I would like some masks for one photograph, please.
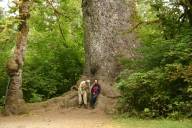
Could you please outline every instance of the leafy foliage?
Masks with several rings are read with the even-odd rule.
[[[155,11],[156,17],[160,22],[153,24],[143,25],[137,30],[140,36],[141,42],[142,47],[138,50],[142,56],[132,61],[128,60],[125,64],[125,69],[120,75],[117,83],[117,87],[119,88],[122,93],[120,100],[119,110],[122,112],[127,112],[131,115],[134,115],[142,117],[168,117],[172,118],[191,117],[192,115],[192,100],[192,91],[191,93],[192,86],[191,82],[192,78],[192,69],[191,71],[192,61],[191,56],[192,48],[191,44],[192,40],[192,33],[190,24],[189,20],[183,21],[179,20],[181,15],[183,14],[181,7],[172,1],[166,2],[161,0],[151,1],[151,8]],[[132,70],[131,72],[126,69]],[[142,21],[142,15],[141,18]]]
[[[24,67],[24,74],[23,78],[24,82],[23,84],[24,96],[27,101],[33,102],[38,101],[45,100],[52,97],[60,95],[69,90],[71,86],[75,84],[79,77],[82,72],[84,60],[84,54],[82,41],[83,39],[82,24],[80,8],[80,2],[78,1],[75,2],[71,1],[51,1],[54,3],[36,3],[35,10],[32,11],[32,16],[30,21],[30,25],[34,28],[30,31],[29,40],[29,45],[27,54],[26,59],[26,63]]]
[[[24,97],[27,102],[38,102],[53,97],[61,95],[65,92],[69,90],[71,86],[75,84],[79,77],[82,72],[84,61],[83,36],[81,5],[81,1],[71,1],[67,0],[63,1],[49,1],[35,0],[31,9],[31,14],[29,24],[30,29],[29,32],[28,45],[25,57],[25,61],[23,73],[23,87]],[[12,50],[14,46],[15,38],[15,34],[17,31],[17,22],[16,18],[18,9],[16,5],[13,5],[3,18],[0,19],[0,42],[1,46],[0,50],[1,54],[0,59],[0,84],[0,97],[5,96],[7,86],[8,82],[8,78],[6,74],[6,63],[8,58],[11,54]],[[0,104],[3,104],[3,97],[1,101],[0,99]]]

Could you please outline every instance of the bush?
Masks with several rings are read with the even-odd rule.
[[[157,17],[160,21],[160,23],[156,24],[142,26],[138,31],[141,39],[141,46],[138,50],[138,54],[143,56],[138,57],[131,60],[126,60],[120,59],[125,69],[119,76],[117,80],[117,86],[121,92],[122,96],[119,100],[119,106],[118,108],[120,113],[127,113],[127,115],[134,116],[155,118],[156,117],[164,117],[173,118],[192,117],[192,53],[192,34],[191,27],[188,22],[184,22],[180,23],[179,21],[175,22],[182,12],[180,11],[174,6],[170,8],[170,6],[166,7],[162,3],[152,5],[158,7],[157,12]],[[173,11],[175,13],[172,15]]]
[[[32,102],[38,102],[42,101],[42,95],[41,95],[34,93],[33,92],[32,96],[29,101]]]
[[[122,112],[128,112],[129,114],[143,117],[161,117],[159,116],[168,117],[174,117],[178,118],[178,115],[182,115],[188,117],[192,116],[192,104],[191,99],[192,95],[191,90],[191,84],[188,82],[186,82],[187,77],[183,76],[181,76],[179,72],[179,75],[177,71],[173,70],[173,66],[174,67],[179,65],[166,65],[165,70],[163,69],[156,69],[146,72],[139,72],[131,74],[127,79],[122,79],[117,83],[117,87],[119,88],[122,93],[122,96],[119,101],[120,103],[119,110]],[[184,72],[186,72],[185,69]]]
[[[4,105],[5,97],[6,96],[2,96],[0,99],[0,106],[3,106]]]
[[[32,102],[44,100],[57,96],[58,96],[71,89],[69,88],[74,85],[79,78],[79,77],[82,72],[83,66],[83,62],[82,57],[79,51],[73,48],[61,48],[61,49],[52,53],[53,55],[49,56],[45,55],[46,56],[37,56],[31,57],[29,53],[28,60],[26,63],[24,67],[23,82],[23,87],[24,97],[26,101]],[[46,58],[43,61],[42,57]]]

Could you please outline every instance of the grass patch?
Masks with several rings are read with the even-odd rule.
[[[180,120],[174,120],[164,119],[152,120],[148,120],[132,118],[116,118],[113,120],[116,127],[117,126],[119,128],[192,128],[192,120],[188,119]]]

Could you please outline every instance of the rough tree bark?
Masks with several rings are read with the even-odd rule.
[[[134,19],[135,13],[135,4],[134,0],[83,0],[82,4],[84,20],[85,36],[85,47],[86,61],[85,70],[84,74],[89,77],[94,79],[98,79],[101,84],[102,88],[102,95],[109,98],[113,98],[118,96],[117,90],[114,89],[113,85],[116,77],[121,70],[121,66],[118,62],[118,58],[121,57],[131,58],[135,56],[135,49],[138,45],[134,32],[130,32],[130,29],[132,29],[135,23]]]
[[[10,78],[9,86],[7,92],[5,104],[5,110],[6,114],[18,114],[23,112],[24,107],[23,107],[25,102],[24,102],[23,98],[22,87],[22,69],[24,61],[24,55],[26,47],[27,42],[28,28],[29,30],[28,26],[27,21],[30,15],[29,13],[30,1],[28,0],[20,0],[19,3],[19,20],[20,22],[18,28],[18,32],[17,36],[16,45],[13,55],[9,60],[7,64],[7,71]]]

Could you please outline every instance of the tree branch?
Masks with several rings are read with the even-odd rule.
[[[62,31],[61,25],[59,21],[61,15],[64,15],[54,7],[52,1],[46,0],[47,2],[51,7],[54,11],[55,16],[58,18],[58,22],[59,30],[64,42],[63,44],[66,48],[69,46],[66,45],[66,41],[63,30]]]
[[[51,7],[54,11],[54,12],[57,16],[62,15],[62,13],[56,9],[53,5],[52,1],[53,2],[54,1],[46,0],[47,2]]]
[[[150,21],[142,21],[137,24],[134,26],[133,25],[133,29],[132,27],[128,32],[129,33],[132,32],[136,29],[141,25],[143,24],[147,25],[160,23],[160,20],[158,19]],[[126,33],[127,33],[127,32],[123,32]]]

